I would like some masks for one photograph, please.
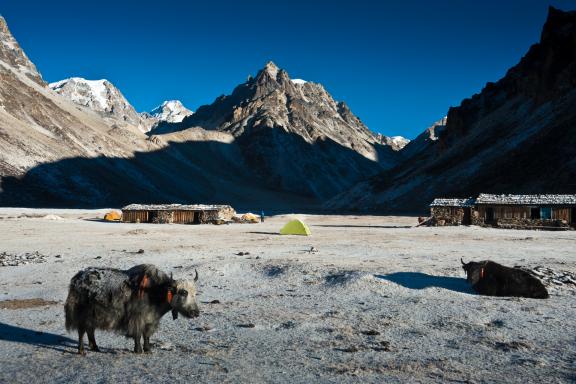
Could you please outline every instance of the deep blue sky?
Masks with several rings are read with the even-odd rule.
[[[479,91],[487,81],[497,81],[538,39],[550,5],[567,10],[576,9],[575,0],[486,1],[446,0],[429,1],[323,0],[262,1],[258,0],[228,1],[121,1],[57,1],[0,0],[0,11],[18,41],[49,83],[74,75],[91,79],[107,78],[116,85],[139,111],[149,110],[167,99],[179,99],[191,109],[210,103],[219,95],[226,94],[270,60],[288,71],[291,77],[322,83],[336,99],[346,101],[354,112],[374,131],[413,138],[463,99]]]

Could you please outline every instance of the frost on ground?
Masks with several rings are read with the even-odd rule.
[[[0,209],[0,254],[15,255],[38,252],[46,262],[0,267],[0,382],[250,382],[308,383],[313,382],[572,382],[576,381],[576,291],[569,281],[576,272],[576,232],[544,232],[488,229],[479,227],[409,228],[417,219],[408,217],[340,216],[299,216],[311,226],[312,237],[289,237],[276,235],[289,216],[269,217],[264,224],[202,226],[106,223],[94,219],[106,211]],[[133,355],[131,341],[115,334],[97,331],[97,340],[103,352],[76,356],[76,336],[64,331],[63,306],[69,281],[75,272],[88,266],[129,267],[139,263],[153,263],[177,277],[192,277],[196,268],[200,274],[198,299],[202,313],[194,320],[165,318],[152,340],[156,350],[150,355]],[[562,285],[550,283],[550,300],[475,296],[466,283],[459,258],[466,261],[490,259],[508,266],[522,266],[555,280],[566,279]],[[44,215],[57,215],[60,220],[43,220]]]

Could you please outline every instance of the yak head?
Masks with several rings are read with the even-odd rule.
[[[464,263],[461,258],[462,267],[466,274],[468,282],[469,282],[473,285],[479,282],[483,276],[482,276],[482,270],[485,264],[481,262],[472,262]]]
[[[174,320],[178,318],[178,313],[188,318],[198,317],[200,312],[196,299],[196,282],[198,279],[198,273],[195,269],[195,276],[193,280],[173,280],[171,276],[172,284],[171,290],[172,292],[172,298],[171,302],[172,310],[172,315]]]

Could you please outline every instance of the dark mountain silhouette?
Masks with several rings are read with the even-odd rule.
[[[376,209],[383,211],[424,211],[433,198],[443,196],[466,197],[481,193],[576,193],[576,12],[564,12],[551,7],[538,44],[533,45],[519,63],[508,71],[504,78],[495,83],[488,83],[482,91],[449,110],[446,123],[435,140],[415,140],[404,148],[406,160],[397,167],[359,184],[351,190],[332,199],[326,206],[332,208],[349,207],[353,201],[359,210]],[[413,150],[414,145],[423,145],[424,150]]]

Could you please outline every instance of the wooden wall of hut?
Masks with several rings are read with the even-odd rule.
[[[195,219],[195,214],[197,214],[197,211],[183,210],[177,210],[179,211],[174,211],[174,223],[185,224],[193,224]]]
[[[156,210],[127,210],[122,212],[122,222],[141,223],[168,223],[191,224],[204,224],[216,221],[219,219],[219,210],[207,210],[203,211],[199,210],[176,210],[172,211]]]
[[[531,208],[539,208],[541,207],[515,206],[493,206],[489,207],[483,206],[478,206],[477,210],[478,212],[478,216],[483,220],[486,216],[486,208],[492,208],[494,213],[494,219],[531,219]],[[551,210],[551,220],[563,220],[569,223],[571,219],[571,208],[557,208],[553,207]]]
[[[494,219],[504,218],[509,219],[514,219],[512,218],[521,219],[530,219],[531,215],[530,207],[519,206],[521,207],[509,206],[490,206],[492,207],[479,206],[478,210],[480,218],[486,218],[486,208],[490,208],[493,209],[494,215]]]
[[[571,223],[571,208],[552,208],[552,219],[566,221],[567,223]]]
[[[132,210],[128,211],[123,211],[122,214],[122,221],[124,222],[139,223],[145,223],[149,222],[149,212],[144,210]]]

